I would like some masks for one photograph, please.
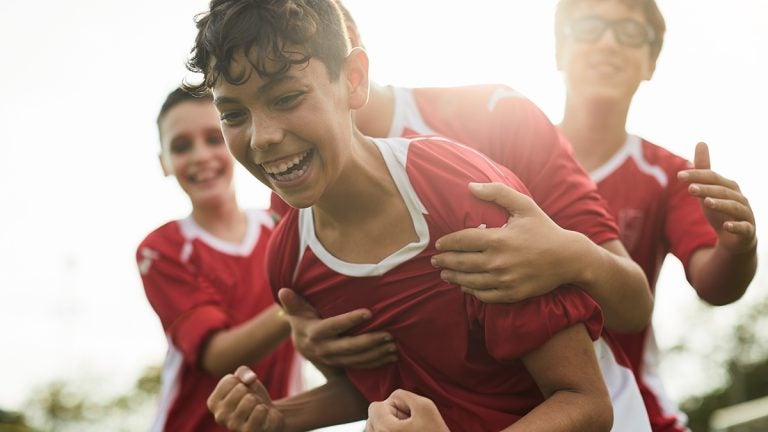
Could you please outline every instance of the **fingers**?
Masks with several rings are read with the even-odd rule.
[[[717,185],[692,184],[687,188],[691,194],[702,199],[709,197],[726,200],[732,200],[740,203],[744,205],[748,205],[748,201],[746,197],[737,190]]]
[[[313,343],[330,338],[334,338],[341,334],[346,332],[363,323],[371,318],[371,312],[366,309],[359,309],[332,317],[313,321],[307,324],[305,331],[308,337]]]
[[[346,355],[342,355],[329,357],[328,362],[333,366],[338,366],[346,368],[363,369],[370,369],[379,367],[383,365],[398,361],[397,350],[397,346],[392,342],[388,342],[358,353]]]
[[[748,238],[756,236],[756,229],[754,224],[746,221],[728,221],[723,224],[723,229],[731,233],[739,236]]]
[[[492,270],[489,259],[485,253],[481,252],[468,252],[460,251],[458,252],[445,252],[435,255],[431,258],[431,262],[434,267],[444,269],[448,269],[461,272],[483,272]]]
[[[315,309],[304,299],[294,291],[288,288],[283,288],[278,291],[278,297],[285,312],[289,315],[307,318],[319,318],[319,316]]]
[[[445,235],[437,240],[435,246],[437,250],[444,251],[473,252],[482,252],[492,246],[497,240],[499,228],[467,228]]]
[[[703,205],[708,208],[723,214],[727,217],[736,221],[745,221],[754,223],[754,216],[750,208],[741,203],[732,200],[707,197],[703,201]]]
[[[230,374],[220,380],[213,392],[209,397],[207,401],[208,408],[213,414],[216,422],[233,430],[238,430],[244,423],[249,422],[252,415],[251,411],[260,404],[265,401],[257,395],[253,394],[251,390],[243,384],[237,376]]]
[[[257,380],[257,376],[249,367],[245,366],[239,366],[234,375],[244,384],[248,386],[252,384]]]
[[[719,185],[737,191],[741,191],[737,183],[720,175],[714,171],[710,170],[690,169],[692,170],[685,170],[678,172],[678,179],[683,182],[690,183],[695,183],[707,185]]]
[[[469,188],[472,194],[478,198],[487,201],[493,202],[507,210],[512,215],[529,210],[533,201],[527,195],[515,190],[508,186],[501,183],[469,183]]]
[[[709,152],[707,144],[703,142],[699,142],[695,148],[694,165],[696,169],[703,169],[707,170],[711,169],[711,164]]]

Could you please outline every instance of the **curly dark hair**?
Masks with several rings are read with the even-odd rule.
[[[631,8],[638,8],[642,10],[647,21],[653,30],[654,34],[654,40],[650,43],[651,53],[651,59],[655,61],[657,60],[662,48],[666,28],[665,21],[661,13],[655,0],[610,0],[613,1],[619,1],[625,4]],[[571,18],[572,11],[576,5],[588,1],[598,1],[596,0],[560,0],[557,6],[555,18],[556,52],[558,57],[563,45],[565,37],[564,30],[566,24]]]
[[[208,11],[195,17],[198,33],[187,66],[190,71],[203,74],[203,81],[198,84],[185,83],[184,88],[193,93],[203,93],[214,86],[220,78],[234,85],[245,83],[254,71],[264,78],[274,78],[286,73],[292,66],[305,64],[312,58],[316,58],[324,64],[332,81],[338,79],[344,61],[349,51],[349,44],[343,19],[337,4],[332,0],[211,0]],[[233,70],[233,60],[242,54],[252,68]]]

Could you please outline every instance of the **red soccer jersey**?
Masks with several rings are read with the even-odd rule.
[[[484,224],[489,227],[500,227],[509,217],[503,209],[472,197],[467,182],[502,182],[524,192],[525,188],[514,175],[473,150],[443,139],[411,139],[375,140],[411,216],[411,222],[419,238],[376,264],[354,264],[341,261],[326,251],[315,235],[312,209],[290,209],[274,234],[269,252],[270,281],[273,291],[289,285],[309,300],[324,318],[358,308],[369,308],[374,318],[354,330],[354,334],[385,330],[393,335],[399,346],[399,362],[370,370],[346,370],[348,378],[369,401],[382,400],[397,388],[413,391],[434,400],[451,430],[497,431],[513,423],[543,401],[542,395],[520,359],[543,344],[557,332],[571,325],[583,323],[593,339],[598,339],[603,318],[596,303],[578,288],[563,287],[549,294],[513,304],[485,304],[440,279],[438,270],[430,264],[430,257],[435,253],[434,240],[447,233]]]
[[[591,179],[574,158],[570,147],[543,113],[529,100],[517,92],[503,85],[479,85],[450,88],[422,88],[418,89],[394,88],[395,102],[389,137],[421,135],[441,135],[480,151],[497,163],[512,171],[521,181],[537,204],[561,227],[583,233],[598,244],[618,238],[618,229]],[[274,193],[271,207],[281,215],[288,207]]]
[[[191,217],[165,224],[148,235],[138,248],[137,260],[147,298],[159,317],[168,337],[169,349],[163,372],[163,387],[158,413],[151,430],[181,432],[227,431],[227,429],[216,424],[206,405],[206,400],[219,380],[200,368],[201,349],[213,332],[243,323],[274,303],[265,272],[265,253],[275,223],[265,210],[248,211],[248,229],[243,244],[234,244],[218,239],[201,228]],[[257,364],[251,365],[274,398],[284,397],[300,383],[297,356],[289,341],[280,346],[275,352]]]
[[[634,260],[643,268],[652,290],[654,292],[660,268],[667,254],[671,252],[682,261],[687,273],[691,255],[699,248],[715,246],[717,239],[716,233],[705,218],[698,201],[688,193],[687,184],[677,181],[677,172],[693,167],[688,161],[636,136],[629,135],[626,144],[610,160],[590,174],[609,206],[611,212],[619,224],[622,242]],[[655,431],[680,431],[685,429],[675,418],[679,413],[664,391],[657,373],[658,353],[651,326],[641,332],[630,334],[614,333],[615,339],[623,348],[634,368],[648,406],[659,406],[661,416],[651,419]]]

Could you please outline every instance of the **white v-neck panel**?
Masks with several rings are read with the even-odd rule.
[[[423,204],[419,199],[407,176],[405,166],[410,139],[394,138],[392,139],[372,139],[379,149],[384,158],[387,167],[406,205],[419,240],[408,244],[383,259],[377,263],[371,264],[349,263],[339,259],[326,250],[317,237],[314,226],[312,208],[299,209],[299,228],[301,245],[299,263],[303,255],[304,251],[307,247],[311,248],[320,261],[337,273],[352,277],[361,277],[380,276],[421,253],[426,248],[429,241],[429,230],[424,216],[427,212]]]
[[[249,256],[261,235],[261,226],[274,227],[274,221],[270,215],[266,211],[255,209],[249,209],[245,211],[247,227],[245,236],[242,242],[238,243],[230,242],[219,238],[207,231],[198,224],[191,215],[183,219],[178,221],[183,236],[189,241],[199,239],[217,251],[234,256]]]
[[[422,116],[412,92],[411,88],[393,87],[394,107],[392,122],[388,136],[391,137],[401,137],[406,129],[410,129],[418,134],[427,135],[439,135],[427,125]]]
[[[626,141],[622,148],[600,167],[590,172],[590,176],[595,183],[599,183],[618,169],[628,158],[632,158],[640,171],[654,178],[662,187],[666,187],[668,183],[668,177],[664,170],[659,166],[653,165],[646,160],[643,154],[642,145],[642,139],[636,135],[628,134]]]

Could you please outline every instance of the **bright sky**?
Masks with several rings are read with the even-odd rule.
[[[128,387],[145,365],[161,363],[166,345],[159,322],[145,299],[134,261],[134,249],[147,232],[165,221],[186,215],[190,206],[172,179],[163,178],[156,157],[158,146],[154,120],[161,101],[185,74],[183,62],[195,36],[192,16],[208,6],[203,0],[137,0],[126,2],[97,0],[47,1],[3,0],[0,4],[0,53],[0,95],[0,122],[5,137],[0,145],[0,328],[4,329],[0,355],[0,407],[17,409],[32,388],[54,378],[98,377],[116,392]],[[640,89],[631,112],[628,129],[690,158],[697,140],[709,142],[715,169],[739,182],[757,214],[759,236],[765,238],[768,221],[768,196],[760,185],[767,185],[765,127],[768,66],[768,2],[759,0],[665,0],[659,1],[669,29],[654,79]],[[564,86],[554,64],[552,26],[555,0],[476,0],[470,3],[446,0],[347,0],[372,58],[372,75],[378,82],[412,86],[502,82],[517,88],[538,103],[556,124],[560,120]],[[693,314],[701,310],[675,259],[670,257],[660,280],[656,319],[662,348],[683,341],[706,351],[711,338],[727,337],[731,321],[765,290],[753,289],[740,304],[705,312],[703,320]],[[678,366],[663,370],[672,394],[677,398],[706,389],[713,381],[701,383],[701,368]],[[238,178],[239,195],[244,206],[267,206],[267,191],[241,172]],[[692,321],[704,329],[688,339]],[[763,270],[756,279],[764,289],[768,281]],[[686,365],[704,361],[686,358]]]

